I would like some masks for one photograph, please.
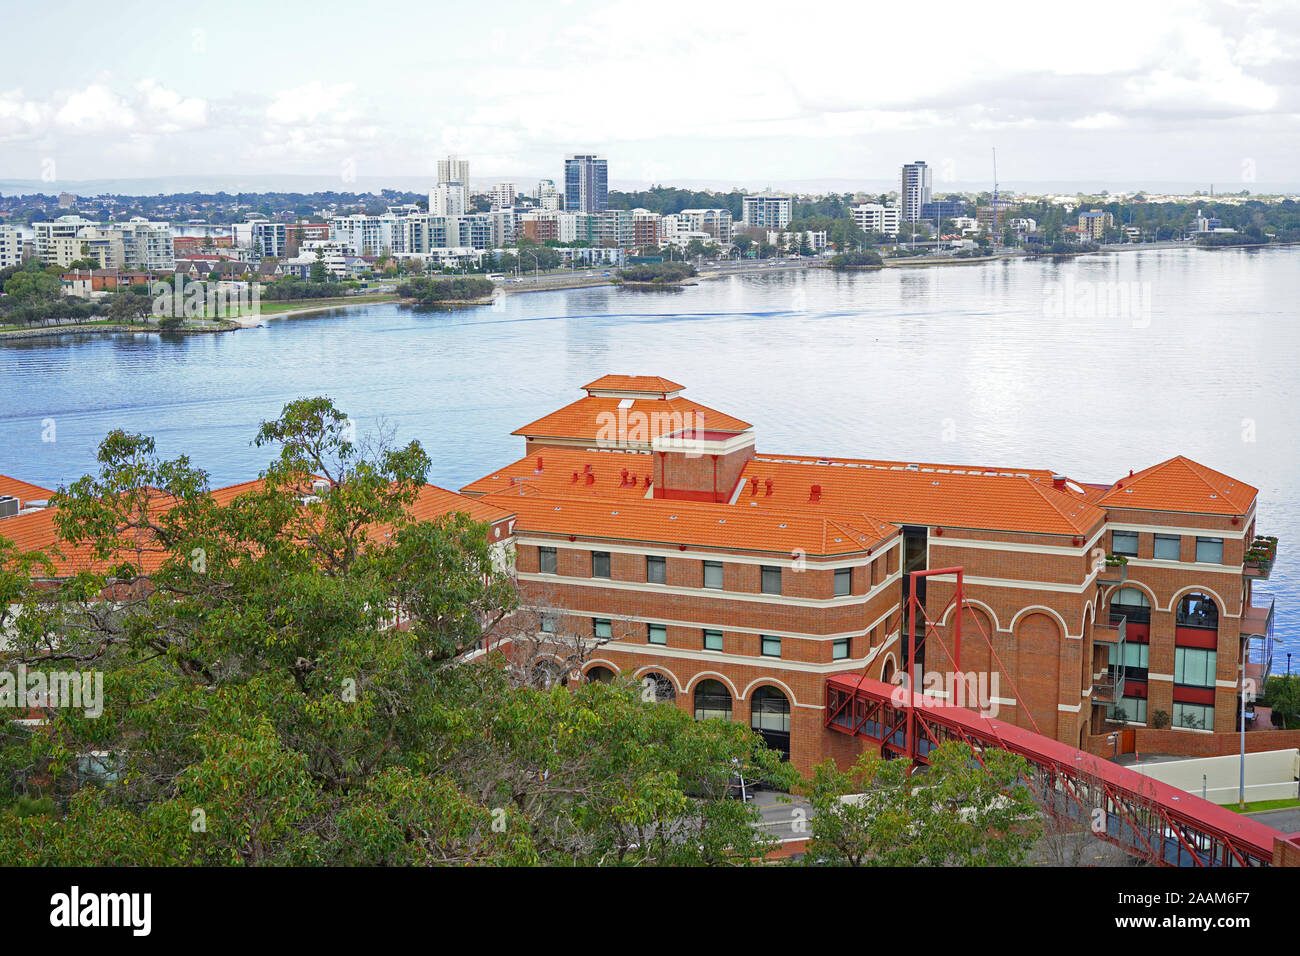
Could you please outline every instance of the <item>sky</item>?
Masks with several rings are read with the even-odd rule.
[[[8,41],[0,66],[0,180],[38,180],[47,192],[80,180],[168,177],[310,176],[332,189],[389,177],[433,177],[435,159],[452,151],[469,160],[475,185],[508,178],[528,187],[539,177],[560,178],[565,153],[592,150],[608,156],[612,185],[672,184],[790,188],[805,183],[891,181],[902,162],[923,158],[936,167],[935,186],[992,182],[994,147],[1001,182],[1213,183],[1220,192],[1300,185],[1300,1],[1122,0],[891,3],[553,0],[483,4],[229,0],[218,5],[114,3],[111,19],[91,13],[84,3],[0,1]]]

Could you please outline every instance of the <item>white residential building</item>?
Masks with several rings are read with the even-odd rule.
[[[679,220],[685,220],[689,230],[707,233],[712,239],[722,246],[731,243],[733,230],[732,217],[728,209],[683,209],[678,215]]]
[[[126,223],[114,224],[109,228],[122,234],[126,269],[162,272],[173,270],[175,264],[173,238],[169,222],[152,222],[141,217],[134,217]]]
[[[932,171],[924,161],[919,160],[913,163],[903,165],[901,171],[899,201],[901,220],[905,222],[915,222],[923,219],[923,207],[931,201]]]
[[[814,254],[825,250],[827,243],[827,232],[821,231],[791,232],[767,231],[767,243],[774,246],[781,247],[793,252],[798,251],[802,241],[806,240],[809,247]]]
[[[552,211],[561,210],[563,206],[563,194],[556,186],[553,180],[547,179],[541,179],[534,193],[534,196],[543,210]]]
[[[768,229],[783,229],[792,220],[793,206],[793,197],[766,194],[743,197],[742,204],[742,222],[744,226]]]
[[[490,194],[491,205],[493,209],[499,209],[510,208],[514,206],[517,194],[516,184],[512,182],[502,182],[494,185]]]
[[[96,222],[74,215],[65,215],[50,221],[33,223],[33,243],[36,256],[45,264],[55,264],[54,251],[55,241],[61,239],[75,239],[78,231],[84,228],[98,226]]]
[[[23,239],[16,227],[8,226],[0,226],[0,269],[21,264],[23,248]]]
[[[892,204],[866,203],[853,207],[852,212],[853,218],[858,227],[868,234],[879,233],[892,237],[898,235],[900,219],[898,207]]]

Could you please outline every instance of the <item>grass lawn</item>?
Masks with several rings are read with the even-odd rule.
[[[1241,811],[1235,803],[1225,806],[1231,811],[1249,813],[1271,810],[1300,807],[1300,799],[1292,798],[1247,802],[1245,809]]]
[[[382,294],[348,296],[313,299],[279,300],[264,300],[259,303],[261,314],[274,314],[298,309],[366,304],[394,300],[398,298],[395,293],[380,293]]]

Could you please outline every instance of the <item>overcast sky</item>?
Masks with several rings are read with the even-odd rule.
[[[337,178],[342,190],[355,177],[432,175],[437,156],[453,150],[470,160],[473,180],[558,178],[566,151],[606,153],[614,184],[647,182],[775,184],[822,180],[890,180],[901,162],[923,157],[938,168],[937,184],[991,180],[991,148],[996,146],[1001,181],[1210,181],[1223,191],[1300,182],[1300,2],[1007,1],[1003,2],[726,2],[691,0],[359,3],[230,0],[219,4],[114,3],[110,18],[71,3],[0,0],[8,40],[0,64],[0,179],[63,181],[107,178],[288,173]]]

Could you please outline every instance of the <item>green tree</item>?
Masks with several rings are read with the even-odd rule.
[[[1023,864],[1041,828],[1040,811],[1024,781],[1029,769],[1023,759],[1001,751],[985,750],[978,762],[967,745],[948,742],[930,753],[932,764],[922,772],[909,774],[909,762],[864,754],[849,770],[841,770],[830,760],[816,767],[806,795],[814,810],[804,863],[861,866],[1002,866]]]
[[[274,455],[257,483],[235,495],[213,496],[206,475],[184,458],[160,459],[150,438],[113,431],[99,448],[100,473],[80,479],[55,498],[61,553],[78,558],[53,587],[49,568],[0,540],[0,594],[12,638],[0,655],[0,668],[93,669],[103,674],[103,712],[96,718],[68,708],[46,710],[39,729],[0,723],[0,854],[13,863],[78,865],[253,864],[742,864],[761,859],[769,845],[752,806],[727,798],[732,772],[791,785],[791,772],[746,726],[722,721],[695,722],[686,712],[648,700],[634,684],[513,687],[496,643],[509,634],[518,599],[483,526],[458,513],[427,522],[410,517],[430,462],[417,442],[398,447],[381,437],[358,438],[349,419],[326,398],[290,402],[253,440]],[[468,655],[486,649],[487,667]]]
[[[1287,729],[1300,727],[1300,675],[1286,675],[1272,674],[1265,685],[1265,697],[1274,717]]]

